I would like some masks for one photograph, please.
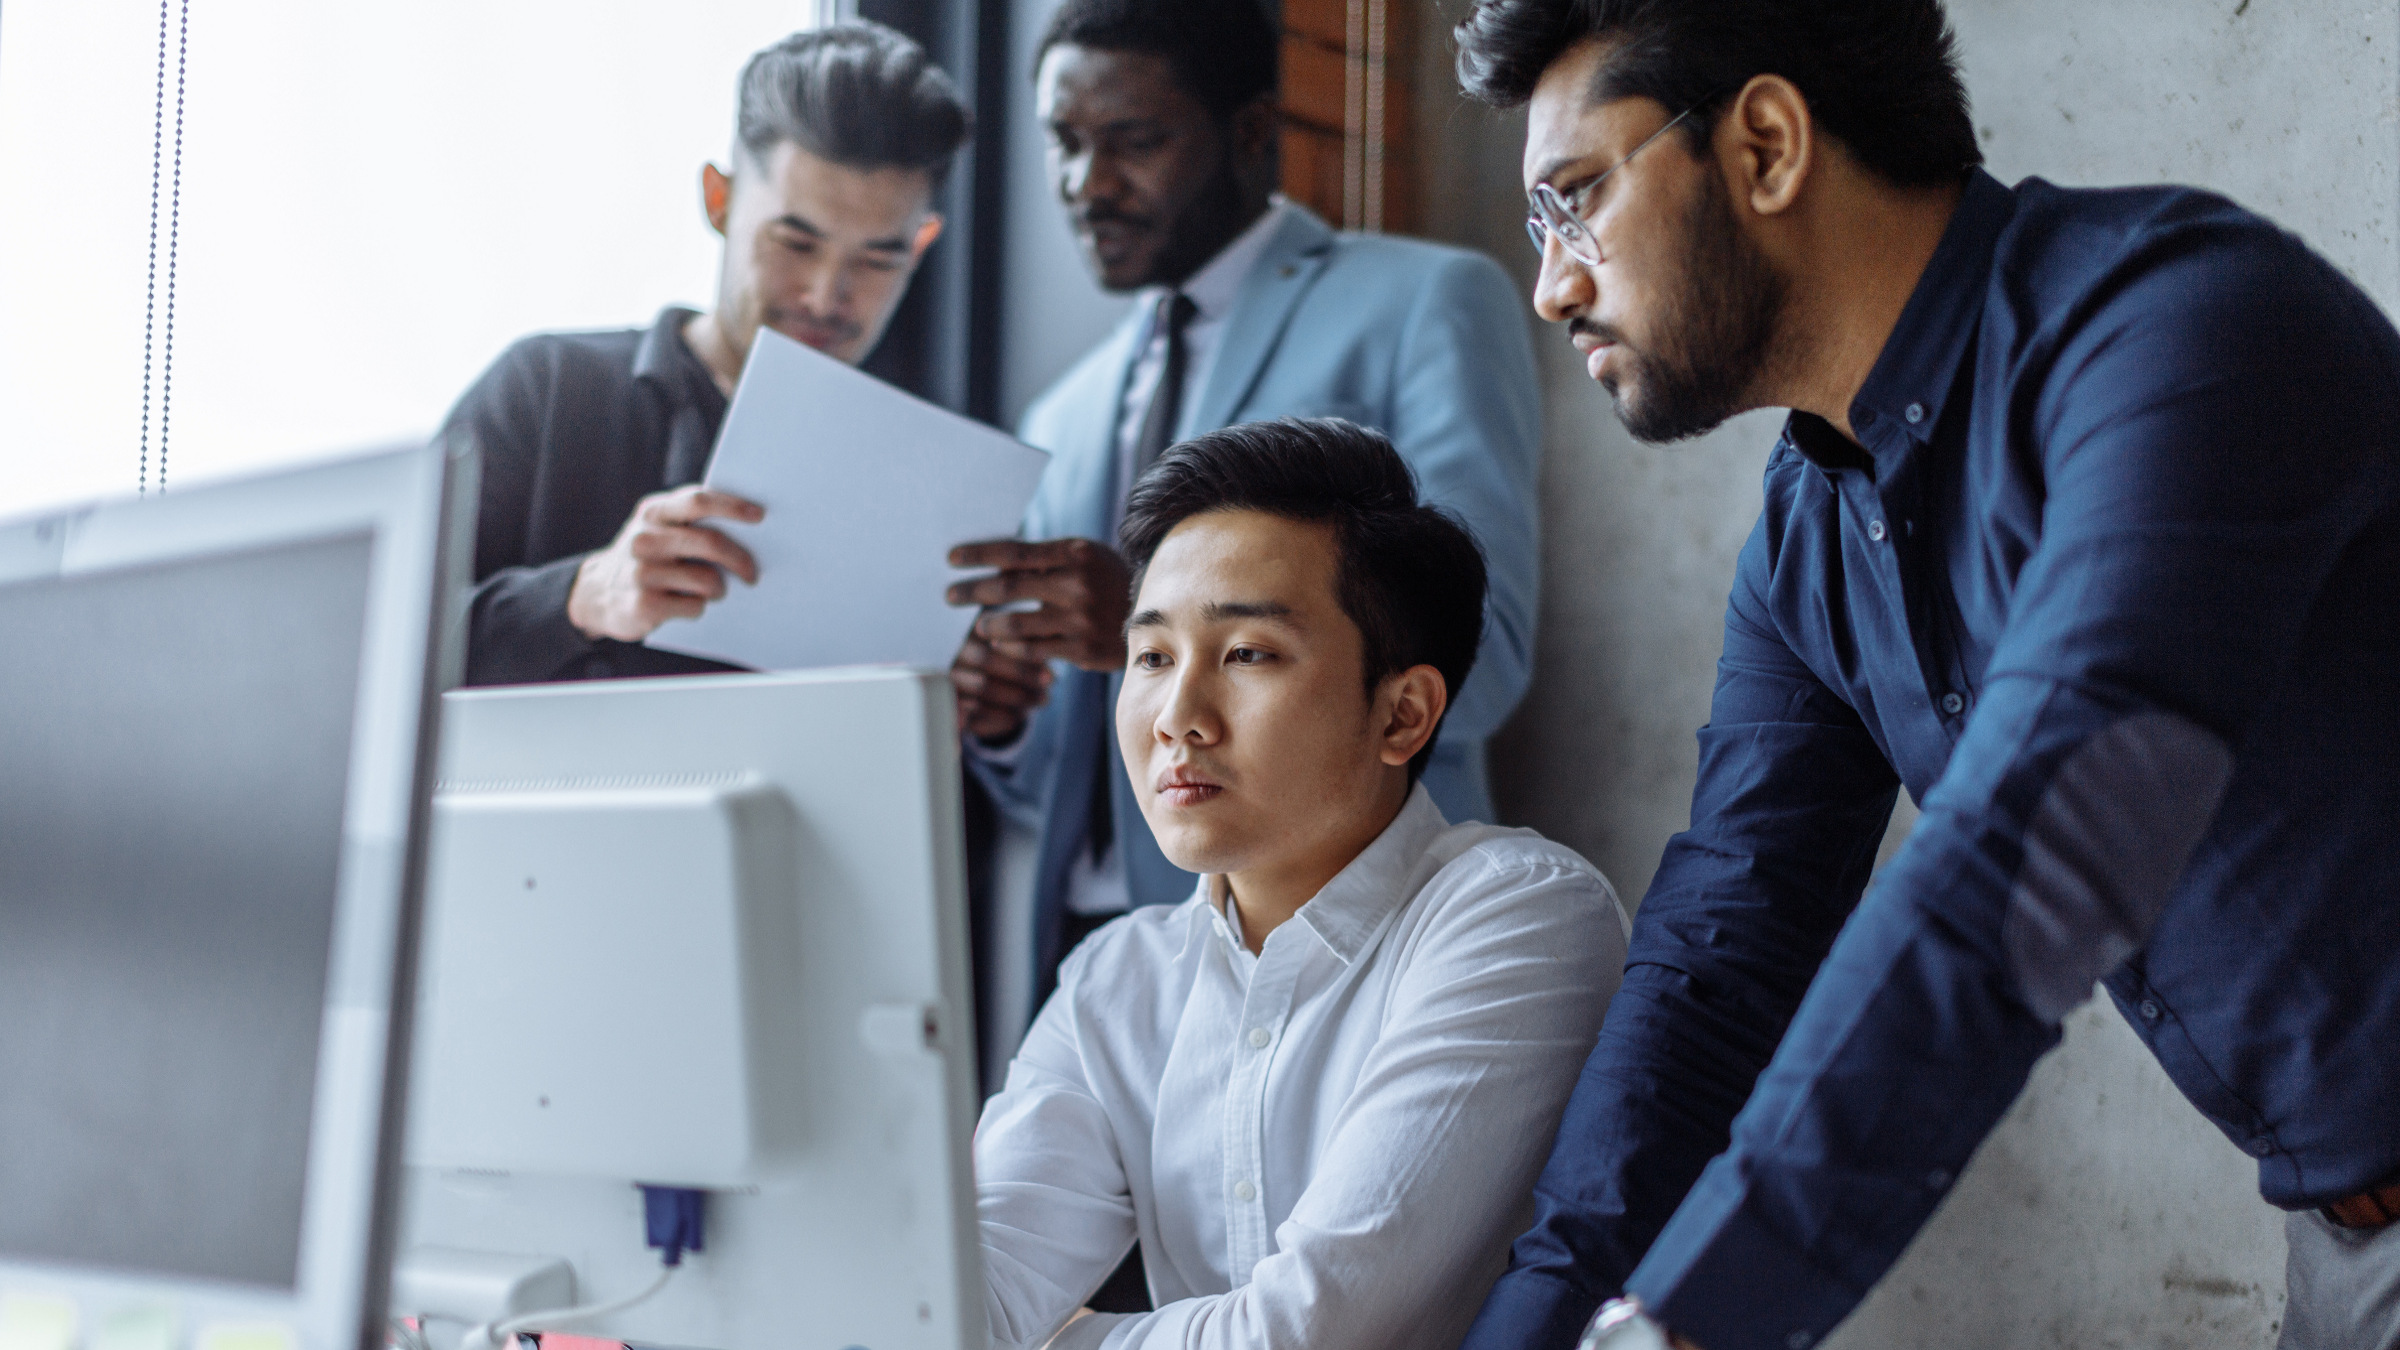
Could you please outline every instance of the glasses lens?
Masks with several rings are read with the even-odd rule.
[[[1544,225],[1538,217],[1529,215],[1525,222],[1525,227],[1532,244],[1538,254],[1546,254],[1548,234]]]
[[[1533,195],[1536,218],[1570,255],[1587,265],[1597,265],[1596,249],[1584,224],[1557,192],[1545,183],[1537,186]]]

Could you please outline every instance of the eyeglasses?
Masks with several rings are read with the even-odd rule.
[[[1548,240],[1554,237],[1569,256],[1586,266],[1598,266],[1602,261],[1598,245],[1583,218],[1604,182],[1646,148],[1718,96],[1711,94],[1678,114],[1614,164],[1566,195],[1560,194],[1547,182],[1537,184],[1528,195],[1530,210],[1525,225],[1536,252],[1546,253]]]

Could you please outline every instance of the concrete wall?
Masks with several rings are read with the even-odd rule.
[[[2183,1103],[2112,1009],[2095,1003],[2070,1017],[2067,1036],[1890,1279],[1827,1345],[1845,1350],[2270,1346],[2282,1304],[2280,1218],[2256,1199],[2252,1164]],[[2400,90],[2395,86],[2400,10],[2387,0],[1952,0],[1980,131],[1995,174],[2083,184],[2183,181],[2223,191],[2294,229],[2400,313]],[[1645,891],[1667,837],[1684,824],[1733,560],[1758,511],[1758,477],[1780,416],[1754,414],[1694,443],[1663,449],[1632,444],[1557,333],[1538,334],[1548,398],[1544,596],[1537,680],[1524,708],[1494,749],[1501,813],[1583,850],[1632,898]],[[1461,105],[1447,70],[1447,27],[1464,0],[1422,0],[1417,126],[1425,150],[1426,234],[1484,249],[1530,280],[1517,169],[1523,123]],[[1083,280],[1037,173],[1012,182],[1009,397],[1012,410],[1103,330],[1117,309]],[[1039,136],[1026,116],[1012,125],[1012,164],[1039,164]],[[1020,44],[1048,11],[1050,0],[1019,0]]]

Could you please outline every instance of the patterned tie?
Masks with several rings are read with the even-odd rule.
[[[1174,432],[1179,417],[1187,360],[1185,329],[1198,310],[1195,302],[1181,291],[1171,291],[1161,297],[1151,328],[1153,335],[1164,333],[1164,362],[1136,436],[1129,480],[1119,486],[1118,514],[1133,484],[1174,442]],[[1090,810],[1088,844],[1095,863],[1105,857],[1113,839],[1113,762],[1109,751],[1114,727],[1104,724],[1098,746],[1098,764]]]

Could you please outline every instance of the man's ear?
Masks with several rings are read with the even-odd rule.
[[[1262,95],[1234,111],[1231,127],[1235,148],[1247,159],[1272,153],[1277,148],[1281,114],[1272,95]]]
[[[701,181],[704,212],[712,228],[721,236],[727,234],[732,178],[712,162],[702,166]]]
[[[939,237],[944,227],[944,219],[940,214],[929,212],[918,227],[910,245],[910,262],[912,267],[921,260],[925,253]]]
[[[1386,678],[1378,692],[1377,707],[1381,722],[1379,759],[1388,766],[1404,766],[1432,740],[1447,705],[1446,681],[1435,667],[1421,664]]]
[[[1230,149],[1238,166],[1265,179],[1269,190],[1273,187],[1279,161],[1281,112],[1273,96],[1263,95],[1235,110],[1228,125]]]
[[[1759,215],[1772,216],[1788,210],[1799,198],[1814,170],[1814,121],[1803,94],[1788,79],[1777,75],[1756,75],[1735,94],[1718,132],[1718,150],[1732,179],[1733,196]]]

